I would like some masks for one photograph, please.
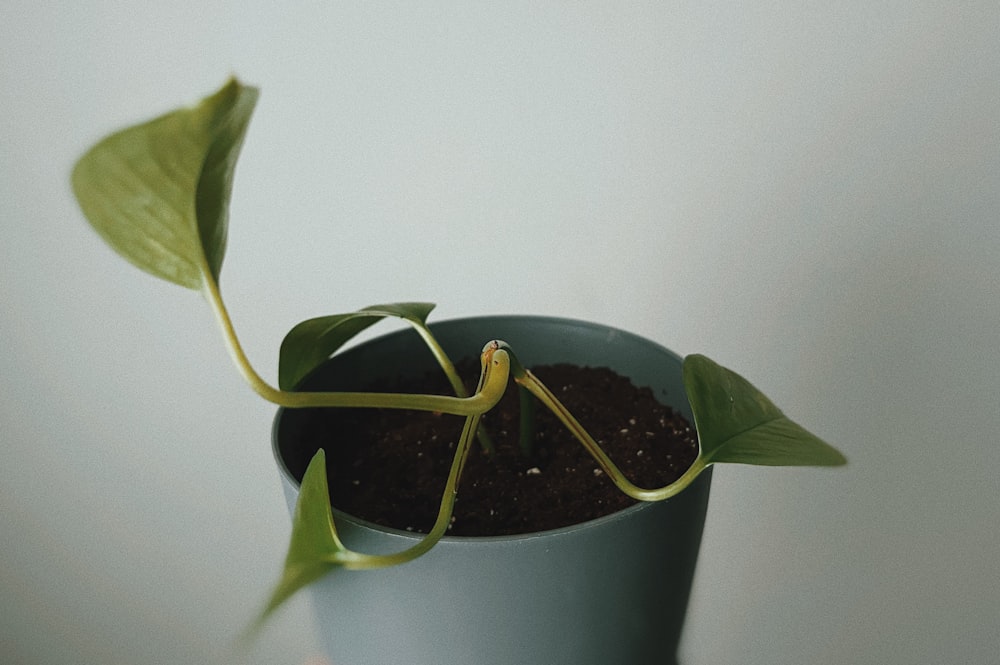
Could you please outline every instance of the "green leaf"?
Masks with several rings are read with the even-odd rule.
[[[741,376],[701,355],[692,355],[684,358],[683,377],[686,391],[692,407],[703,459],[708,464],[721,462],[781,466],[835,466],[847,463],[845,457],[834,448],[789,419],[762,393]]]
[[[351,313],[320,317],[303,321],[291,329],[281,344],[279,362],[279,387],[283,390],[293,390],[301,380],[356,335],[383,318],[396,317],[415,322],[423,325],[435,305],[430,303],[396,303],[370,307]]]
[[[337,556],[345,550],[335,532],[330,504],[326,474],[325,453],[321,448],[312,459],[303,477],[293,520],[291,540],[282,575],[258,621],[262,622],[295,593],[338,567]]]
[[[259,91],[231,79],[219,91],[190,108],[180,109],[106,137],[82,156],[72,171],[72,186],[79,204],[88,221],[113,249],[138,267],[154,275],[187,288],[200,289],[207,277],[218,281],[226,245],[229,201],[235,165]]]

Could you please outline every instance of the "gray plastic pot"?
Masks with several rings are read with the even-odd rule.
[[[705,471],[684,493],[664,502],[639,504],[609,516],[566,528],[524,535],[496,537],[446,537],[424,557],[398,567],[371,571],[337,571],[309,587],[318,618],[318,627],[334,665],[623,665],[675,663],[709,497],[710,473]],[[655,391],[660,400],[692,418],[681,380],[681,360],[676,354],[633,334],[594,324],[546,317],[508,316],[459,319],[437,323],[431,328],[452,359],[478,354],[485,342],[497,338],[509,342],[525,365],[561,362],[608,367]],[[371,377],[396,375],[403,368],[421,373],[436,366],[429,352],[421,355],[422,341],[407,329],[365,343],[336,356],[307,379],[302,389],[353,390]],[[280,408],[274,423],[273,444],[290,510],[297,499],[299,475],[314,451],[301,449],[296,437],[301,411]],[[338,531],[349,548],[372,554],[403,550],[415,542],[415,535],[372,525],[335,510]],[[402,356],[427,357],[419,367],[402,363]]]

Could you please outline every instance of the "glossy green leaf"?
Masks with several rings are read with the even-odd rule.
[[[382,319],[388,317],[395,317],[424,324],[435,305],[430,303],[395,303],[370,307],[351,313],[327,316],[306,320],[296,325],[285,337],[281,345],[279,361],[279,387],[283,390],[293,390],[301,380],[360,332]]]
[[[338,566],[337,555],[345,550],[335,533],[329,498],[324,450],[320,449],[310,462],[303,478],[293,520],[292,535],[281,579],[272,594],[259,620],[264,620],[297,591],[325,575]]]
[[[781,466],[835,466],[847,463],[845,457],[834,448],[789,419],[762,393],[741,376],[701,355],[692,355],[684,358],[683,377],[686,391],[692,407],[703,459],[708,464],[721,462]]]
[[[229,202],[235,164],[259,92],[232,79],[214,94],[193,107],[180,109],[108,136],[83,155],[72,170],[73,191],[86,218],[112,248],[136,266],[156,276],[188,288],[201,289],[206,277],[218,280],[225,251]]]

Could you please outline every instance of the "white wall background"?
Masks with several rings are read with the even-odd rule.
[[[239,382],[199,296],[138,273],[105,248],[76,210],[67,182],[72,161],[103,133],[198,99],[234,73],[263,90],[238,172],[223,289],[251,359],[271,377],[282,333],[299,319],[396,299],[439,301],[438,317],[517,312],[564,315],[619,324],[684,353],[702,351],[750,377],[794,418],[845,450],[852,463],[843,471],[719,469],[682,656],[686,665],[995,663],[999,657],[1000,396],[1000,6],[995,2],[606,2],[416,3],[38,2],[8,1],[0,12],[0,651],[3,662],[31,664],[259,663],[299,665],[318,655],[307,602],[297,601],[273,623],[249,656],[233,655],[229,641],[259,606],[279,570],[289,526],[267,440],[273,411]]]

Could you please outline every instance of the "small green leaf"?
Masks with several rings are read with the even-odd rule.
[[[297,591],[325,575],[338,566],[337,555],[345,551],[335,532],[329,498],[324,450],[320,449],[312,459],[303,477],[294,516],[291,539],[282,577],[272,594],[258,621],[262,622]]]
[[[315,318],[301,322],[291,329],[281,344],[279,362],[279,387],[283,390],[293,390],[301,380],[356,335],[383,318],[396,317],[424,324],[435,305],[430,303],[395,303],[369,307],[356,312]]]
[[[692,407],[703,459],[708,464],[721,462],[781,466],[835,466],[847,463],[845,457],[834,448],[789,419],[762,393],[741,376],[701,355],[692,355],[684,358],[683,377],[686,391]]]
[[[113,249],[138,267],[154,275],[188,288],[201,289],[206,278],[218,280],[226,245],[229,200],[236,160],[259,92],[232,79],[217,92],[193,107],[180,109],[106,137],[81,157],[72,171],[73,190],[86,219]]]

